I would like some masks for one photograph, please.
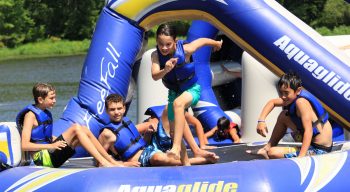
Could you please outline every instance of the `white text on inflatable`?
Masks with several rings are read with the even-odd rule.
[[[190,192],[188,191],[195,192],[236,192],[238,188],[238,184],[234,182],[229,182],[225,183],[224,181],[219,181],[215,183],[203,182],[195,182],[192,184],[169,185],[150,185],[146,186],[146,185],[139,186],[125,185],[121,185],[118,190],[118,192]]]
[[[321,81],[326,84],[339,94],[344,96],[346,100],[350,101],[350,83],[342,81],[340,76],[333,71],[326,68],[326,67],[319,65],[317,61],[313,59],[298,47],[294,43],[290,43],[292,39],[285,35],[280,38],[274,42],[274,45],[280,48],[286,55],[289,60],[293,59],[302,66],[308,71],[317,79]]]
[[[111,87],[108,82],[109,78],[114,78],[116,73],[116,69],[118,68],[118,60],[121,54],[117,52],[114,47],[110,42],[108,42],[108,46],[106,48],[109,54],[113,59],[112,61],[105,62],[105,57],[102,58],[100,63],[101,71],[100,81],[104,84],[106,88],[102,88],[100,91],[100,99],[97,103],[97,110],[98,114],[102,114],[104,111],[104,105],[105,99],[109,93],[109,91]],[[107,70],[104,70],[105,69],[107,65]]]

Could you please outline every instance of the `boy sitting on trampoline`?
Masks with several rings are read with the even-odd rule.
[[[332,128],[330,123],[328,120],[328,114],[317,99],[311,94],[305,90],[302,89],[302,83],[300,78],[294,73],[287,73],[282,76],[278,83],[278,86],[280,97],[270,100],[263,109],[259,117],[257,128],[257,133],[265,137],[266,137],[267,129],[265,122],[266,118],[273,108],[279,106],[285,109],[280,113],[269,141],[264,147],[255,151],[248,150],[247,153],[254,153],[262,155],[266,158],[301,157],[308,155],[324,154],[332,151]],[[295,134],[295,139],[302,142],[302,147],[277,147],[277,145],[286,132],[287,128],[291,128]]]

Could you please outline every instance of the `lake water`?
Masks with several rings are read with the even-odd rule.
[[[28,59],[5,61],[0,62],[0,122],[14,121],[18,112],[24,107],[29,104],[34,103],[32,93],[32,87],[37,82],[47,82],[55,86],[57,93],[57,102],[55,107],[51,111],[55,120],[59,119],[64,109],[70,98],[77,95],[82,67],[85,59],[85,55],[81,56],[60,57],[50,58]],[[127,116],[134,122],[136,122],[136,101],[133,101],[130,106]]]

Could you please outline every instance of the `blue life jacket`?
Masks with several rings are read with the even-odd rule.
[[[124,117],[122,122],[118,123],[110,123],[104,127],[112,131],[116,136],[116,140],[114,144],[114,147],[118,154],[121,159],[125,161],[132,157],[133,155],[146,146],[146,142],[145,142],[135,126],[127,117]]]
[[[198,79],[197,75],[196,77],[194,62],[186,63],[186,57],[183,46],[184,42],[183,40],[178,40],[176,46],[176,50],[173,57],[178,59],[176,66],[162,78],[162,81],[165,86],[169,89],[178,92],[182,92],[188,89],[196,83]],[[165,64],[171,57],[170,55],[164,56],[161,53],[157,46],[157,51],[159,59],[160,66],[160,70],[165,68]]]
[[[44,111],[38,108],[33,105],[28,105],[17,114],[16,121],[17,127],[21,135],[23,129],[24,117],[27,112],[32,111],[35,115],[38,122],[38,126],[33,128],[31,134],[31,142],[38,143],[52,143],[52,130],[53,124],[52,115],[50,111],[48,110],[44,110]]]
[[[302,133],[304,132],[304,129],[301,128],[303,127],[302,125],[301,118],[297,116],[296,111],[296,100],[299,98],[304,98],[310,102],[318,118],[318,120],[314,122],[313,121],[312,127],[313,125],[313,137],[320,133],[316,126],[319,123],[323,124],[327,122],[329,117],[327,112],[323,107],[322,105],[312,94],[305,90],[302,90],[295,101],[289,105],[288,112],[292,120],[295,124],[296,125],[298,130]]]
[[[164,109],[164,105],[160,106],[157,106],[151,107],[146,110],[145,115],[149,115],[155,117],[159,120],[156,133],[153,134],[152,139],[152,144],[157,148],[164,152],[171,149],[172,147],[172,141],[171,137],[168,136],[164,129],[163,124],[162,126],[161,116]]]

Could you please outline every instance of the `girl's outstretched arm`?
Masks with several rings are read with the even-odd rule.
[[[215,52],[221,49],[223,41],[222,40],[218,41],[208,38],[199,38],[187,44],[184,44],[184,48],[186,55],[186,56],[190,56],[193,53],[198,49],[204,46],[212,46]]]

